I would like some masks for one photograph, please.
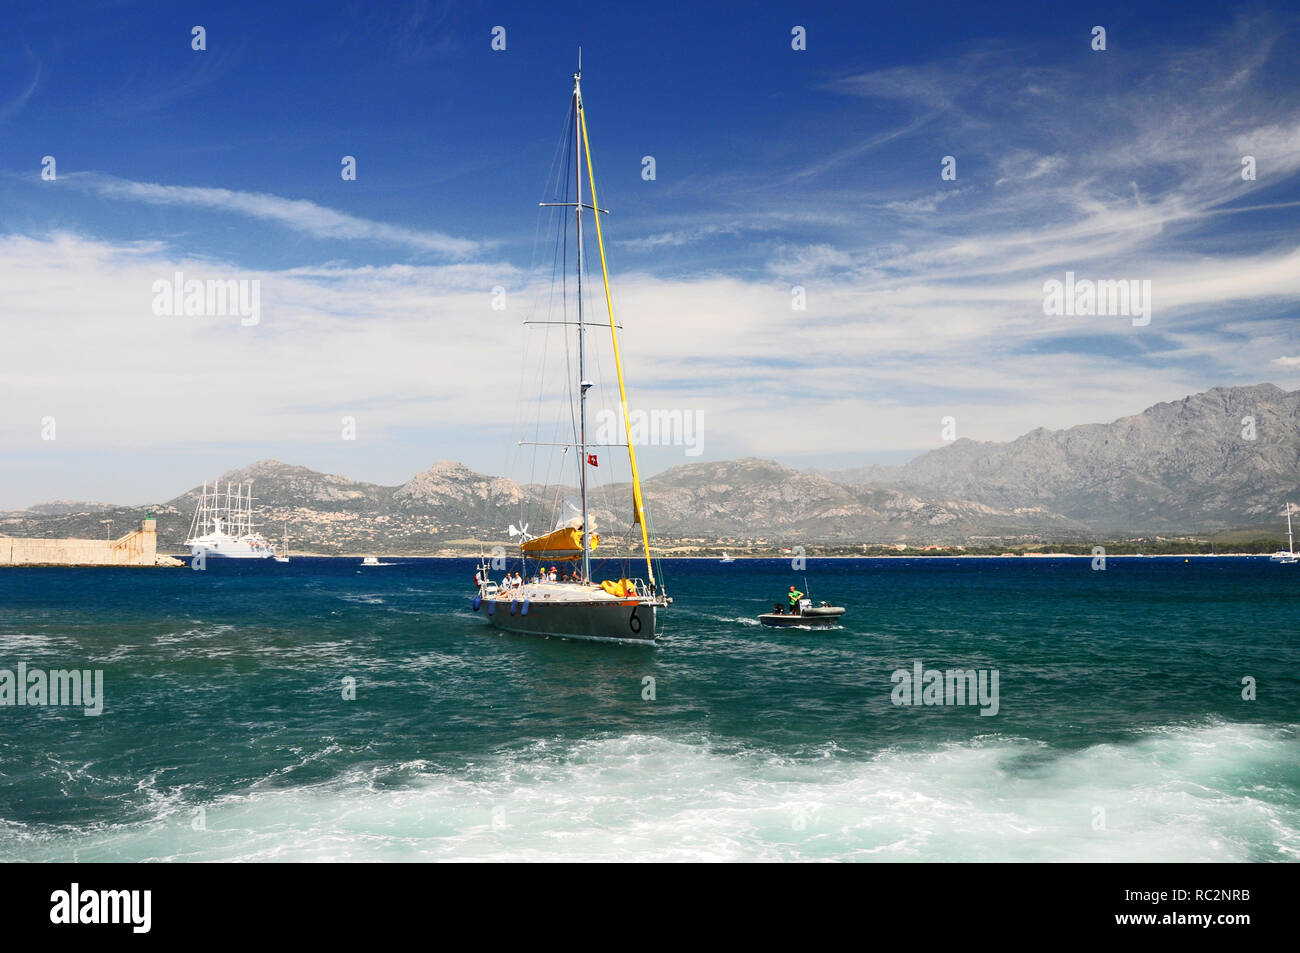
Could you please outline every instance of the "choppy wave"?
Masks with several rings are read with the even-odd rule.
[[[1218,723],[1141,732],[1127,742],[1062,752],[1038,742],[989,736],[965,743],[883,750],[862,759],[833,746],[796,758],[753,749],[723,750],[703,739],[669,739],[640,733],[571,743],[541,742],[451,770],[423,761],[400,765],[357,767],[326,783],[280,788],[269,778],[238,794],[199,803],[180,790],[158,795],[150,821],[90,828],[33,827],[0,820],[0,853],[16,859],[376,861],[380,860],[931,861],[993,860],[1172,861],[1294,861],[1300,858],[1300,751],[1295,729]],[[205,829],[194,829],[200,807]]]
[[[751,617],[737,617],[713,614],[705,616],[711,621],[729,624],[737,624],[747,626],[756,626],[760,625],[759,621],[755,618]]]
[[[0,652],[9,655],[20,655],[49,650],[58,644],[55,639],[47,635],[23,633],[6,633],[0,632]]]
[[[376,594],[358,593],[360,594],[349,593],[340,595],[337,597],[346,602],[365,605],[380,605],[384,604],[386,600],[383,596]]]

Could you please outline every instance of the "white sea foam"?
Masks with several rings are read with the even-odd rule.
[[[386,602],[385,598],[377,594],[349,594],[341,594],[339,598],[344,601],[356,604],[373,605],[381,605]]]
[[[235,631],[235,626],[227,624],[213,624],[207,625],[194,626],[180,631],[164,633],[155,637],[154,642],[158,645],[185,644],[201,640],[224,637]]]
[[[0,633],[0,653],[13,655],[28,654],[44,651],[57,645],[54,639],[46,635],[13,632],[9,633]]]
[[[884,751],[863,760],[830,745],[797,759],[762,751],[720,751],[701,740],[684,741],[637,734],[571,744],[540,742],[527,750],[498,754],[466,770],[448,772],[428,762],[355,770],[333,782],[294,789],[258,783],[245,793],[200,804],[168,798],[150,823],[81,830],[31,831],[0,823],[0,846],[5,854],[26,859],[116,859],[355,861],[382,860],[935,860],[1227,861],[1300,859],[1300,798],[1295,787],[1300,758],[1294,729],[1219,724],[1149,731],[1124,744],[1106,744],[1062,754],[1030,741],[988,737],[968,743]],[[206,830],[192,829],[192,811],[204,806]]]

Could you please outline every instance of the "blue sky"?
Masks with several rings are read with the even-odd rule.
[[[681,447],[646,447],[647,468],[754,454],[805,467],[899,460],[942,444],[940,418],[955,416],[959,436],[1006,440],[1032,428],[1107,420],[1211,386],[1263,382],[1299,387],[1300,23],[1286,6],[1194,4],[1005,4],[995,13],[968,5],[731,5],[381,4],[7,4],[0,56],[0,313],[6,345],[0,391],[0,508],[58,497],[157,500],[231,467],[265,456],[393,484],[443,458],[516,477],[522,319],[548,281],[533,267],[538,210],[564,120],[578,43],[601,196],[634,407],[689,410],[703,420],[703,456],[686,458]],[[1152,281],[1154,318],[1143,328],[1117,317],[1045,318],[1041,285],[1069,271],[1092,278]],[[261,281],[261,323],[153,315],[150,285],[178,270],[191,277]],[[356,417],[358,440],[340,440],[341,416]],[[939,179],[942,156],[957,157],[956,181]],[[340,179],[343,155],[356,156],[357,180]],[[806,288],[807,311],[791,311],[792,286]],[[490,309],[491,288],[508,290],[507,311]],[[1256,157],[1257,179],[1241,180],[1241,156]],[[193,25],[205,26],[207,50],[190,49]],[[807,28],[807,50],[791,50],[793,26]],[[1106,27],[1107,50],[1090,49],[1093,26]],[[41,180],[43,156],[55,156],[57,179]],[[506,50],[490,49],[495,25],[506,27]],[[657,179],[641,179],[644,155],[655,157]],[[57,421],[57,439],[41,440],[43,418]]]

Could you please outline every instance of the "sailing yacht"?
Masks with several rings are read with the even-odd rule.
[[[475,576],[474,611],[484,610],[491,624],[499,629],[522,634],[617,643],[654,644],[658,633],[658,612],[673,602],[656,576],[630,421],[601,222],[602,210],[598,203],[581,86],[581,65],[574,75],[568,128],[573,159],[571,184],[575,184],[574,200],[540,204],[573,210],[576,240],[576,320],[571,320],[566,302],[563,320],[538,323],[566,325],[565,332],[575,331],[572,346],[566,336],[566,363],[576,344],[575,379],[565,382],[569,398],[562,419],[569,421],[562,446],[565,461],[577,467],[578,498],[565,501],[552,530],[537,536],[511,526],[511,538],[518,537],[520,572],[508,574],[501,584],[488,578],[491,568],[484,561]],[[631,474],[631,526],[638,528],[646,574],[630,577],[624,569],[615,573],[617,578],[598,580],[593,574],[593,555],[601,543],[591,511],[592,469],[599,465],[597,446],[626,448]],[[588,434],[588,391],[596,385],[587,377],[595,362],[587,338],[605,323],[590,321],[584,307],[584,211],[591,211],[599,254],[614,367],[616,371],[625,443],[597,443]],[[567,184],[560,198],[569,198]]]
[[[734,557],[730,556],[724,549],[721,559],[718,561],[721,563],[731,563],[735,561]]]
[[[214,483],[210,493],[205,481],[185,545],[194,557],[230,559],[265,559],[275,557],[275,547],[256,531],[252,519],[252,485],[226,483],[225,494],[221,493],[219,481]]]
[[[1270,558],[1271,561],[1283,564],[1295,564],[1297,561],[1297,555],[1295,552],[1294,547],[1291,512],[1292,506],[1288,501],[1287,506],[1288,540],[1288,550],[1275,552]]]
[[[284,533],[282,547],[279,553],[274,557],[276,562],[281,563],[289,563],[289,550],[287,532],[287,521],[284,527]]]

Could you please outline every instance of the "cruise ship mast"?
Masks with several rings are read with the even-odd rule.
[[[205,480],[191,528],[190,537],[212,532],[225,532],[236,538],[252,534],[255,528],[252,518],[252,506],[251,485],[227,482],[223,494],[220,481],[212,483],[211,491]]]

